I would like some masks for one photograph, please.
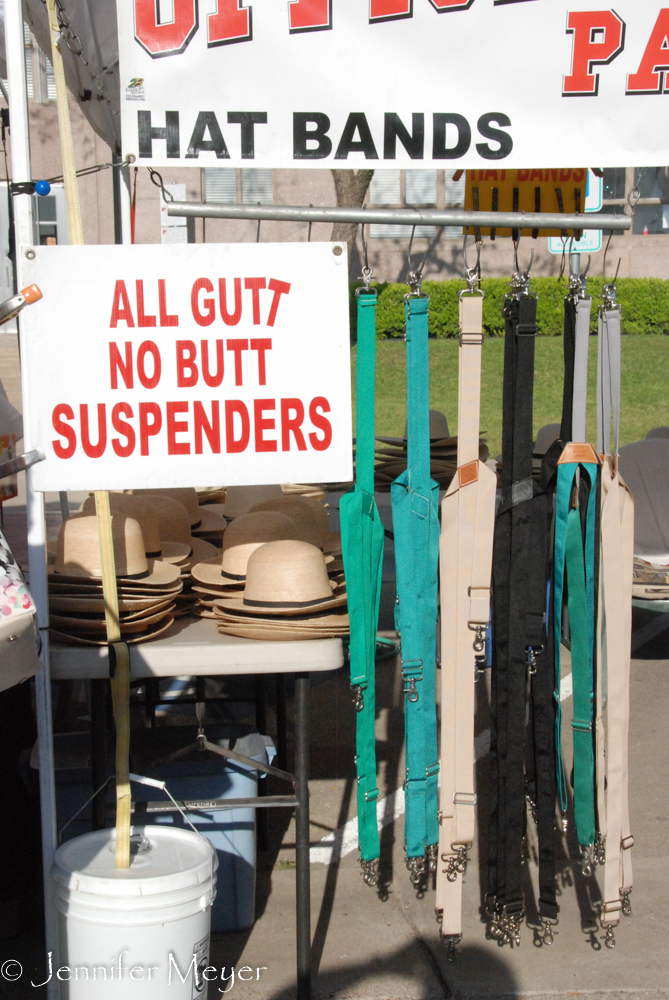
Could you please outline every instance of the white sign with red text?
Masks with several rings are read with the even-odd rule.
[[[39,490],[80,490],[300,482],[349,481],[352,476],[352,446],[347,245],[327,243],[221,245],[37,247],[35,259],[24,266],[24,279],[39,284],[44,298],[22,314],[25,448],[42,447],[47,459],[33,468],[33,486]]]
[[[617,0],[614,4],[583,0],[264,0],[117,0],[123,152],[154,166],[367,167],[516,168],[593,166],[666,165],[666,136],[669,119],[669,3],[665,0]]]

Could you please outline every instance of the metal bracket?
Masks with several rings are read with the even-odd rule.
[[[4,463],[0,464],[0,480],[26,470],[38,463],[45,460],[46,457],[41,448],[37,448],[14,458]]]

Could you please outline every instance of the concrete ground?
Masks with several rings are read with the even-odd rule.
[[[662,928],[665,901],[669,896],[669,804],[665,785],[669,766],[669,727],[664,717],[669,700],[669,631],[636,650],[631,680],[630,807],[635,841],[633,915],[620,921],[614,950],[608,950],[596,915],[601,896],[601,875],[584,879],[571,836],[564,839],[559,867],[560,920],[552,947],[545,947],[533,929],[537,915],[532,902],[536,876],[530,823],[527,869],[528,925],[523,927],[520,947],[502,947],[488,936],[482,909],[488,804],[488,698],[485,681],[479,682],[476,732],[479,833],[465,877],[463,941],[453,962],[440,942],[434,910],[434,885],[418,893],[409,881],[403,858],[403,701],[400,669],[395,657],[378,663],[377,742],[380,799],[384,802],[379,885],[373,889],[364,884],[359,867],[355,823],[355,717],[345,670],[313,678],[311,705],[311,902],[313,991],[316,998],[383,1000],[430,1000],[434,997],[486,998],[586,996],[592,1000],[626,998],[669,998],[669,963]],[[268,810],[267,847],[258,853],[256,923],[246,932],[213,935],[210,963],[225,970],[226,982],[209,985],[210,1000],[222,990],[260,1000],[287,1000],[295,996],[295,901],[294,822],[286,810]],[[44,949],[39,896],[23,899],[17,937],[4,936],[0,903],[0,1000],[44,997],[46,991],[30,984],[43,982]],[[20,497],[4,512],[7,531],[19,557],[25,553],[24,512]],[[393,595],[391,578],[384,585],[382,624],[390,637]],[[0,344],[4,374],[16,353],[9,344]],[[59,514],[53,496],[49,516],[50,535],[57,532]],[[24,972],[19,980],[8,978],[16,968],[2,964],[19,960]],[[649,624],[648,612],[635,613],[635,630]],[[8,396],[20,406],[17,384],[6,381]],[[568,734],[571,699],[562,703]],[[270,709],[268,729],[274,732],[274,717]],[[571,667],[565,650],[564,674]]]

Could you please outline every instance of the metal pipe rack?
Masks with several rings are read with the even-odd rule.
[[[276,221],[318,223],[356,223],[360,224],[456,226],[483,228],[551,229],[564,230],[604,230],[623,233],[631,228],[631,216],[588,213],[580,214],[505,212],[477,212],[452,209],[422,209],[318,207],[309,206],[247,205],[167,201],[167,215],[173,217],[212,218],[263,221]]]

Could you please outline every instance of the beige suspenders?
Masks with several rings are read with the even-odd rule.
[[[484,656],[485,632],[490,617],[490,586],[497,477],[479,458],[479,441],[483,294],[474,290],[475,279],[469,281],[469,292],[460,292],[460,324],[457,474],[443,499],[440,544],[442,686],[441,691],[441,745],[440,829],[436,908],[442,922],[441,935],[453,942],[462,934],[461,900],[467,852],[474,840],[476,795],[474,784],[474,717],[477,658]]]
[[[605,860],[602,923],[606,930],[606,943],[609,948],[615,945],[613,929],[619,922],[621,912],[631,913],[629,898],[632,887],[631,837],[628,801],[628,749],[631,642],[631,614],[634,540],[634,506],[632,496],[619,474],[617,457],[618,447],[620,366],[620,314],[614,303],[605,300],[605,306],[600,310],[598,374],[598,449],[602,454],[600,583],[599,619],[597,631],[599,662],[597,747],[598,751],[598,803],[602,841],[599,860]],[[602,719],[604,698],[601,690],[603,677],[606,681],[605,727],[607,744],[604,748]],[[614,427],[613,449],[609,448],[611,416]]]

